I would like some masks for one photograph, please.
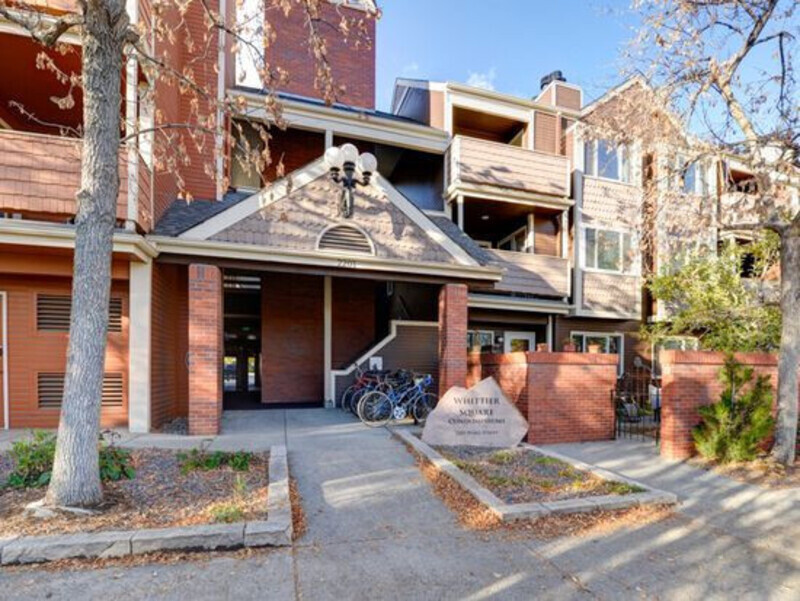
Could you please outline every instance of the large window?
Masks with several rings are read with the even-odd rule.
[[[584,170],[587,175],[629,183],[631,179],[631,168],[630,153],[627,145],[617,145],[605,140],[586,141],[584,148],[585,153],[584,158],[585,162]]]
[[[708,184],[703,164],[697,161],[690,160],[686,157],[679,156],[677,160],[676,171],[678,178],[678,183],[683,193],[687,194],[708,195],[709,191]]]
[[[597,352],[608,354],[619,354],[618,374],[622,375],[624,368],[624,363],[623,359],[624,351],[624,337],[620,334],[613,334],[590,332],[571,332],[571,342],[576,345],[577,352],[594,352],[596,347]]]
[[[493,352],[494,349],[495,335],[494,331],[488,330],[469,330],[467,334],[467,346],[469,352]]]
[[[635,247],[631,233],[622,231],[593,228],[585,228],[584,268],[617,273],[631,274],[636,273],[635,258]]]

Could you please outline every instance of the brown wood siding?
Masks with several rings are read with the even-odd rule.
[[[1,130],[0,138],[0,211],[46,214],[55,217],[73,216],[76,211],[75,195],[79,189],[81,163],[80,152],[81,140],[55,136],[7,130]],[[127,152],[123,147],[120,152],[119,163],[120,187],[116,216],[120,220],[127,219]]]
[[[554,115],[537,111],[534,117],[534,149],[541,152],[553,153],[554,155],[558,150],[558,117]]]
[[[58,424],[59,408],[39,408],[38,395],[38,373],[61,374],[65,372],[68,332],[38,331],[36,323],[37,294],[60,295],[71,295],[71,283],[69,278],[48,276],[37,274],[39,265],[45,273],[56,271],[57,267],[47,268],[48,256],[35,258],[35,263],[30,263],[30,257],[25,257],[27,273],[23,275],[0,273],[0,291],[7,292],[8,306],[8,371],[10,428],[55,428]],[[122,332],[109,333],[105,365],[105,373],[122,373],[122,406],[101,408],[101,422],[104,427],[126,426],[128,417],[128,347],[129,315],[127,282],[117,280],[112,283],[112,296],[122,300]]]
[[[449,152],[450,167],[448,176],[453,184],[453,178],[458,178],[458,182],[512,189],[558,196],[567,196],[568,163],[566,158],[490,141],[458,136]]]
[[[574,110],[580,110],[581,94],[579,90],[567,86],[556,84],[555,87],[555,102],[556,106],[562,107]]]
[[[623,226],[634,227],[639,223],[643,199],[643,193],[641,187],[592,177],[585,177],[583,195],[583,216],[585,225],[602,224],[618,227]]]
[[[560,240],[558,227],[555,216],[534,215],[534,251],[536,255],[560,256],[559,252]]]
[[[324,302],[323,277],[294,274],[273,273],[263,275],[262,283],[262,403],[285,402],[322,402],[324,393],[323,306]]]
[[[434,379],[434,392],[437,388],[438,364],[438,329],[435,324],[425,326],[413,324],[405,325],[400,322],[397,326],[397,336],[374,355],[383,358],[383,368],[389,370],[406,369],[422,374],[431,374]],[[336,378],[336,393],[339,398],[344,391],[352,382],[354,377],[350,375]],[[368,362],[361,366],[367,368]]]
[[[188,404],[188,368],[186,361],[188,350],[188,271],[186,266],[155,262],[153,266],[151,318],[152,322],[151,345],[151,423],[153,428],[158,428],[174,417],[187,416]]]
[[[637,276],[592,272],[584,272],[583,273],[583,296],[582,309],[600,312],[609,312],[624,316],[638,315],[641,311],[640,305],[642,285],[641,278]]]
[[[561,298],[569,295],[569,283],[568,260],[564,258],[492,249],[485,249],[496,258],[494,264],[505,270],[501,281],[495,284],[495,289],[501,291],[516,292]]]

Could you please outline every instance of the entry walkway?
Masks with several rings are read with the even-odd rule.
[[[630,598],[689,599],[796,599],[800,590],[799,564],[783,550],[758,544],[758,532],[772,530],[766,516],[752,523],[754,537],[743,538],[740,531],[722,529],[714,522],[684,513],[657,523],[624,528],[611,533],[540,542],[523,532],[475,532],[462,529],[448,509],[439,501],[403,446],[385,429],[369,429],[338,411],[296,409],[226,414],[222,434],[211,441],[214,448],[258,447],[283,442],[288,446],[291,475],[297,480],[307,519],[307,532],[291,549],[266,552],[242,559],[223,558],[193,560],[172,565],[150,565],[92,570],[48,571],[45,578],[32,571],[0,572],[4,599],[52,598],[179,599],[287,599],[318,600],[371,599],[522,599],[607,599]],[[584,447],[587,458],[636,477],[651,478],[660,488],[671,489],[663,480],[676,465],[647,475],[634,459],[628,465],[609,465],[613,456]],[[148,445],[158,436],[130,437],[128,445]]]

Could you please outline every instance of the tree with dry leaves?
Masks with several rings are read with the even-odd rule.
[[[795,0],[633,0],[631,9],[640,21],[639,31],[623,55],[626,74],[640,82],[598,111],[589,119],[595,135],[639,143],[644,160],[644,189],[641,225],[646,267],[658,269],[657,257],[686,250],[686,243],[716,243],[713,235],[703,240],[704,233],[715,231],[774,231],[780,238],[782,328],[779,354],[777,414],[773,457],[784,465],[794,462],[798,415],[798,364],[800,360],[800,217],[798,206],[800,131],[799,93],[795,62],[800,28]],[[703,166],[706,189],[686,192],[686,182],[699,176],[696,166]],[[748,173],[748,182],[733,181],[729,167],[734,165]]]
[[[69,34],[80,38],[80,73],[53,73],[71,83],[66,97],[53,100],[69,107],[75,89],[82,92],[83,121],[79,132],[65,132],[81,136],[81,182],[77,197],[71,317],[65,382],[53,472],[46,499],[48,505],[90,507],[103,500],[98,467],[98,443],[111,277],[112,246],[120,181],[119,169],[121,143],[139,143],[146,136],[151,139],[156,169],[173,175],[180,193],[189,200],[192,193],[180,175],[191,155],[204,162],[204,171],[219,180],[226,169],[219,169],[220,162],[229,160],[229,150],[239,139],[227,126],[231,116],[242,115],[243,100],[219,95],[200,74],[216,68],[220,38],[230,41],[229,51],[236,55],[246,53],[264,92],[264,107],[273,124],[284,127],[278,91],[292,75],[269,62],[267,50],[282,34],[271,25],[270,14],[301,12],[309,46],[314,58],[316,88],[328,104],[336,101],[339,94],[328,59],[327,42],[332,34],[353,38],[364,33],[363,20],[378,16],[374,6],[356,16],[338,12],[335,20],[325,19],[326,0],[265,0],[255,3],[238,2],[236,15],[222,14],[207,0],[153,0],[148,21],[131,22],[124,0],[79,0],[59,3],[55,12],[47,1],[0,0],[0,16],[24,29],[45,49],[67,51],[62,39]],[[188,117],[175,121],[156,107],[152,123],[124,122],[123,78],[129,64],[138,64],[150,85],[142,101],[148,102],[160,87],[173,88],[189,108]],[[240,153],[260,174],[269,162],[269,125],[259,125],[263,146]],[[187,25],[189,17],[202,21],[201,33]],[[39,59],[49,65],[46,51]],[[227,189],[227,181],[220,181],[221,190]],[[24,106],[16,107],[25,116]]]

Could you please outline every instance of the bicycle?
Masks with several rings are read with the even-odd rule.
[[[391,421],[401,421],[411,414],[416,424],[424,424],[429,414],[435,406],[437,401],[436,396],[426,390],[432,383],[432,378],[429,374],[423,377],[412,377],[412,382],[401,387],[391,387],[386,391],[378,390],[372,391],[362,396],[358,404],[358,416],[365,425],[372,427],[384,426]]]

